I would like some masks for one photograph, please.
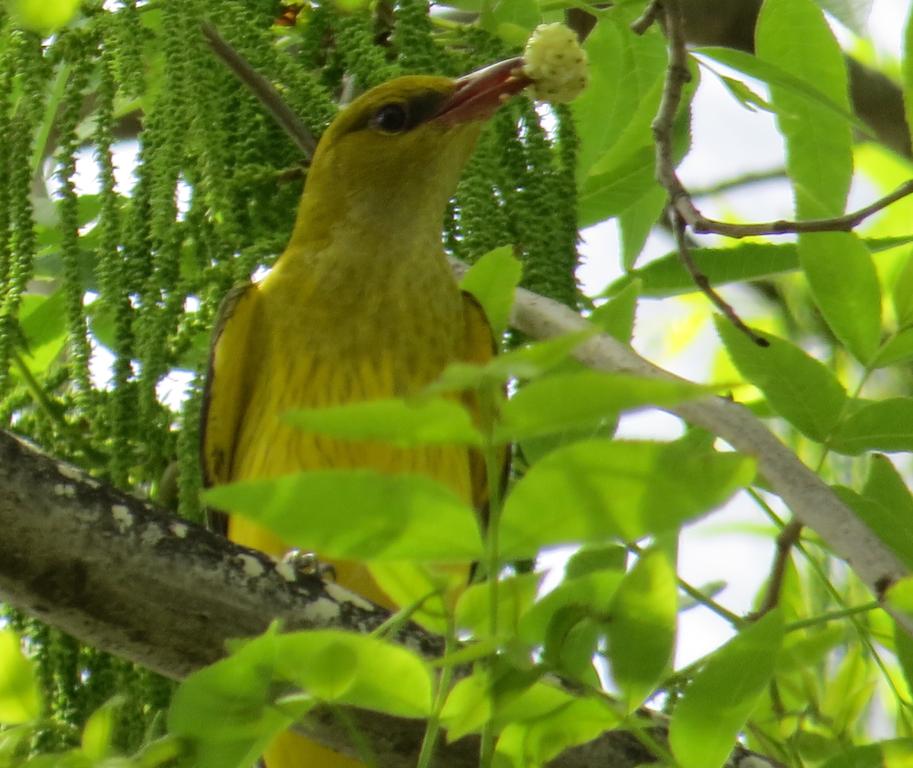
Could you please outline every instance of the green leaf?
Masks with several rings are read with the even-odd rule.
[[[874,0],[815,0],[820,7],[832,15],[845,26],[858,36],[865,37],[869,34],[868,20]]]
[[[42,698],[33,664],[22,652],[19,635],[9,629],[1,629],[0,634],[0,725],[15,725],[35,720],[40,716],[42,708]]]
[[[870,252],[854,233],[829,232],[800,235],[798,243],[800,263],[808,281],[811,292],[827,323],[837,337],[857,359],[864,363],[870,361],[878,349],[881,330],[881,296],[879,280]]]
[[[913,497],[904,479],[887,457],[876,454],[871,457],[869,474],[862,492],[868,498],[875,501],[893,513],[894,520],[890,526],[886,526],[885,533],[890,532],[890,538],[899,539],[899,544],[906,553],[902,558],[913,571]]]
[[[768,347],[760,347],[723,318],[715,318],[717,330],[733,363],[746,380],[761,389],[773,409],[802,432],[816,441],[824,441],[836,427],[846,401],[846,391],[828,368],[788,341],[766,334],[759,334],[770,343]]]
[[[913,249],[905,257],[903,266],[899,272],[892,288],[892,301],[898,327],[902,328],[913,323]],[[913,92],[909,97],[913,100]]]
[[[119,696],[110,700],[95,710],[85,723],[81,739],[81,747],[86,756],[93,761],[101,761],[112,753],[112,740],[116,723],[117,710],[125,701],[124,697]]]
[[[534,0],[494,0],[494,2],[483,4],[480,19],[480,24],[483,29],[496,34],[511,45],[522,46],[532,31],[541,22],[541,14],[538,3]]]
[[[840,423],[829,441],[829,446],[837,452],[856,455],[871,450],[887,452],[913,451],[913,398],[891,398],[886,400],[866,402],[853,411],[851,415]]]
[[[819,768],[903,768],[913,763],[913,739],[895,739],[868,745],[841,749],[839,754],[824,762]]]
[[[203,493],[206,502],[226,511],[239,513],[269,528],[290,545],[334,558],[391,561],[404,560],[449,563],[471,562],[480,558],[483,552],[474,511],[449,489],[422,475],[389,475],[367,470],[323,470],[290,475],[271,480],[246,481],[212,488]]]
[[[586,177],[580,189],[578,200],[578,227],[584,228],[620,214],[652,190],[655,185],[655,158],[652,146],[643,146],[628,154],[621,156],[612,164]]]
[[[294,707],[279,708],[273,705],[275,690],[274,682],[278,659],[278,634],[273,626],[266,634],[247,643],[229,657],[192,674],[175,691],[167,717],[168,732],[185,739],[194,747],[194,768],[249,768],[276,734],[286,728],[315,703],[298,702]]]
[[[430,715],[432,704],[432,677],[427,663],[414,652],[402,646],[367,635],[336,630],[319,630],[279,635],[276,677],[299,686],[306,692],[324,701],[367,709],[399,717],[421,718]]]
[[[498,582],[497,595],[498,636],[515,637],[520,619],[533,605],[544,575],[540,573],[517,574]],[[492,635],[490,602],[491,592],[490,584],[483,582],[468,587],[460,596],[455,609],[455,622],[457,630],[469,630],[475,638],[486,638]]]
[[[23,358],[30,371],[36,374],[44,373],[61,352],[66,341],[66,332],[65,291],[61,289],[46,297],[29,294],[23,296],[20,325],[25,337],[26,349]]]
[[[871,363],[872,367],[879,368],[885,367],[913,359],[913,327],[909,327],[891,336],[882,345]]]
[[[903,91],[907,128],[913,138],[913,7],[911,7],[905,27],[902,65]]]
[[[602,617],[603,622],[608,620],[608,608],[624,575],[622,570],[603,570],[591,572],[577,577],[566,578],[554,589],[545,595],[523,616],[520,624],[519,635],[529,645],[542,645],[554,628],[557,615],[568,616],[568,608],[576,611],[579,618],[591,618]]]
[[[535,464],[515,486],[505,502],[500,530],[501,553],[505,560],[533,556],[543,547],[566,543],[602,543],[612,539],[630,541],[673,528],[722,504],[739,488],[751,481],[754,473],[753,462],[736,454],[694,449],[688,440],[669,443],[610,441],[593,439],[557,449]]]
[[[496,439],[503,443],[588,427],[596,427],[605,420],[614,420],[620,412],[650,406],[667,406],[707,394],[708,389],[687,382],[662,380],[626,375],[584,370],[571,373],[556,374],[535,380],[522,387],[502,408],[501,421],[496,432]]]
[[[569,558],[565,565],[565,579],[572,579],[592,573],[607,570],[624,572],[626,566],[628,553],[626,548],[619,544],[609,544],[596,546],[582,547]]]
[[[811,98],[808,92],[801,93],[778,84],[771,84],[772,101],[779,111],[777,119],[787,144],[787,166],[794,189],[797,215],[801,218],[836,216],[843,212],[853,171],[852,148],[852,125],[844,117]],[[756,49],[759,58],[782,69],[814,90],[818,90],[842,112],[851,113],[844,56],[821,10],[810,0],[766,0],[759,15],[756,33]]]
[[[841,486],[834,487],[837,494],[870,529],[909,567],[913,567],[913,502],[903,481],[898,475],[888,459],[874,455],[868,479],[862,494]]]
[[[895,621],[893,624],[893,633],[895,653],[899,662],[908,687],[913,691],[913,637],[909,634],[905,628]]]
[[[723,75],[714,71],[722,83],[734,98],[744,107],[750,111],[754,112],[760,109],[769,112],[776,112],[775,108],[767,101],[742,81]]]
[[[658,183],[638,200],[619,214],[618,221],[619,231],[622,249],[622,264],[626,270],[630,270],[643,250],[648,237],[654,226],[659,221],[665,206],[667,198],[667,192]]]
[[[665,43],[658,29],[652,28],[640,36],[633,33],[629,25],[638,11],[616,5],[603,12],[584,44],[590,62],[588,86],[571,105],[580,144],[577,156],[579,183],[583,181],[596,161],[616,144],[634,122],[641,137],[649,137],[649,121],[657,109],[660,92],[659,88],[666,65]],[[641,144],[646,145],[650,141],[643,139]]]
[[[304,431],[351,440],[374,440],[386,442],[402,448],[426,444],[481,445],[482,437],[473,425],[471,416],[462,406],[452,400],[438,399],[411,401],[392,399],[359,402],[336,406],[287,412],[283,417],[286,422]]]
[[[489,677],[486,671],[477,667],[472,674],[458,682],[449,693],[440,715],[441,723],[447,730],[448,742],[453,742],[472,732],[480,731],[491,715],[492,707]]]
[[[567,748],[584,743],[619,724],[621,718],[604,699],[594,697],[578,698],[562,693],[560,703],[556,702],[546,714],[520,722],[511,722],[502,731],[498,739],[494,764],[500,768],[527,768],[544,765]],[[535,695],[547,686],[537,685],[532,690]],[[527,706],[534,707],[536,703],[527,701]]]
[[[732,247],[692,249],[691,254],[697,267],[716,286],[737,282],[760,279],[799,270],[799,247],[794,243],[771,243],[745,242]],[[641,268],[633,270],[617,280],[606,289],[607,294],[615,294],[636,280],[641,282],[641,295],[663,297],[699,291],[693,279],[683,266],[679,254],[675,251],[653,261]],[[913,236],[906,237],[870,238],[862,240],[873,254],[912,242]],[[910,296],[913,296],[913,268],[911,268]]]
[[[633,335],[637,302],[641,292],[641,282],[635,279],[630,282],[604,303],[597,307],[590,313],[588,320],[599,328],[603,332],[624,343],[629,343]]]
[[[669,741],[672,752],[683,768],[716,768],[723,765],[733,749],[737,736],[772,676],[784,633],[783,620],[779,610],[774,610],[755,623],[748,626],[709,658],[706,664],[688,686],[673,713],[670,725]]]
[[[472,294],[481,304],[491,326],[495,338],[499,339],[506,329],[513,304],[516,288],[519,284],[522,272],[522,264],[513,254],[513,248],[509,246],[502,246],[486,253],[475,262],[465,274],[460,282],[461,288]]]
[[[675,641],[677,606],[677,587],[675,569],[662,549],[656,548],[644,552],[630,571],[626,574],[612,600],[608,625],[609,657],[613,679],[621,691],[628,711],[633,711],[650,695],[670,664]]]
[[[465,363],[453,363],[446,368],[437,381],[426,389],[426,393],[430,394],[501,386],[513,378],[524,380],[535,378],[564,363],[581,344],[598,333],[598,328],[593,328],[541,341],[498,355],[484,365],[476,365]]]
[[[28,30],[46,35],[57,31],[68,24],[75,16],[79,7],[79,0],[10,0],[9,9],[17,24]]]
[[[753,78],[792,93],[795,97],[808,100],[810,104],[827,111],[834,117],[839,118],[858,130],[867,132],[867,127],[840,98],[834,98],[816,85],[797,76],[786,68],[780,61],[767,60],[738,49],[712,46],[698,46],[693,49],[693,53],[713,60]]]

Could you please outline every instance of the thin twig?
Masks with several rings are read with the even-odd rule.
[[[203,22],[202,31],[213,51],[233,73],[260,101],[299,149],[310,159],[317,145],[314,137],[298,116],[288,105],[277,90],[268,80],[255,70],[249,62],[229,43],[225,40],[211,23]]]
[[[852,230],[867,218],[894,203],[913,194],[913,178],[902,184],[891,193],[862,208],[838,217],[800,221],[780,220],[769,222],[736,224],[705,218],[693,204],[689,196],[675,200],[675,207],[696,233],[703,234],[717,234],[733,238],[819,232],[847,232]]]
[[[712,287],[707,277],[699,271],[690,255],[685,229],[692,222],[680,211],[679,200],[686,200],[691,208],[690,196],[676,174],[672,140],[673,126],[681,104],[684,87],[691,79],[688,63],[681,11],[678,0],[654,0],[641,18],[632,25],[633,31],[642,33],[655,21],[661,9],[665,15],[669,60],[660,105],[652,126],[655,142],[657,179],[668,192],[671,225],[681,260],[696,285],[719,310],[738,328],[760,346],[767,346],[767,342],[748,328],[735,311]]]
[[[636,34],[640,35],[644,34],[655,21],[657,21],[663,9],[662,0],[652,0],[638,19],[631,23],[631,28]]]
[[[677,210],[673,208],[670,211],[671,225],[680,259],[695,284],[733,325],[748,336],[754,343],[761,347],[769,347],[769,342],[760,336],[744,323],[730,304],[724,300],[716,290],[712,287],[708,278],[697,266],[691,255],[685,229],[685,223]]]
[[[781,530],[776,539],[776,550],[764,599],[758,610],[752,615],[752,619],[759,619],[778,605],[790,555],[794,546],[799,540],[803,526],[801,522],[794,519]]]
[[[913,195],[913,180],[907,181],[891,193],[856,211],[832,218],[801,221],[781,220],[768,222],[735,224],[705,217],[693,202],[693,198],[676,173],[672,137],[674,121],[681,104],[684,86],[690,79],[683,19],[679,0],[653,0],[642,16],[631,25],[633,31],[641,35],[658,19],[660,9],[664,14],[669,60],[660,106],[652,127],[656,145],[656,178],[669,194],[669,205],[694,232],[700,234],[714,234],[734,238],[820,232],[849,232],[867,218],[902,198]],[[708,293],[708,297],[717,304],[716,299]]]

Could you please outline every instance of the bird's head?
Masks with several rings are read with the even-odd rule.
[[[530,81],[518,71],[522,61],[513,58],[458,79],[429,76],[407,76],[394,79],[366,92],[341,111],[321,138],[308,173],[299,222],[313,228],[320,219],[377,219],[395,227],[400,213],[414,221],[427,215],[440,221],[447,200],[452,196],[462,169],[471,154],[483,124],[506,99],[522,90]]]

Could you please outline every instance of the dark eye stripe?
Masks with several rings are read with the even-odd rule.
[[[368,128],[387,133],[404,133],[433,118],[438,112],[447,98],[446,94],[433,91],[428,91],[411,96],[407,101],[392,101],[374,108],[370,113],[366,114],[351,127],[352,132]],[[381,113],[395,106],[401,106],[405,111],[405,120],[402,126],[394,130],[385,130],[383,124],[386,116]]]

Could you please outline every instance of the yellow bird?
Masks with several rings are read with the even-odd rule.
[[[504,101],[530,83],[519,71],[520,60],[509,60],[456,80],[429,76],[401,77],[368,91],[340,113],[322,137],[311,163],[291,240],[272,270],[261,282],[236,289],[226,298],[214,338],[203,416],[203,462],[207,485],[273,477],[308,469],[359,468],[428,474],[481,508],[487,494],[482,460],[463,446],[435,446],[401,449],[376,443],[354,443],[305,433],[285,425],[280,416],[290,410],[413,395],[435,380],[451,361],[486,361],[493,353],[493,338],[481,306],[457,287],[441,243],[444,212],[484,123]],[[265,754],[269,768],[342,768],[361,764],[291,734],[282,734]],[[334,562],[338,583],[388,607],[392,602],[361,563]],[[231,539],[278,556],[287,549],[283,542],[252,522],[235,518],[228,525]]]

